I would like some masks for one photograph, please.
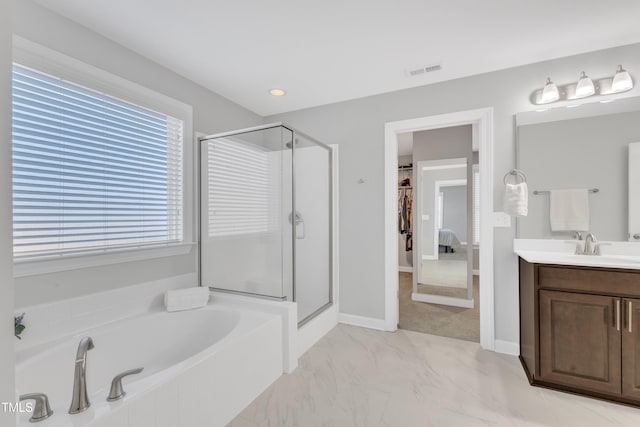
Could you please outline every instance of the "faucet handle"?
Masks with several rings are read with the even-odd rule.
[[[21,395],[19,398],[20,401],[29,400],[35,400],[35,406],[33,410],[31,418],[28,420],[31,422],[37,422],[42,421],[50,417],[53,413],[50,407],[48,398],[46,394],[42,393],[32,393]]]
[[[127,376],[137,374],[142,372],[144,368],[135,368],[137,369],[128,370],[121,373],[115,376],[112,381],[109,395],[106,401],[116,401],[122,399],[126,394],[122,386],[122,379]]]
[[[575,250],[574,254],[579,255],[580,255],[584,254],[584,250],[582,245],[581,244],[581,243],[575,241],[565,242],[574,244],[575,242]]]
[[[611,243],[603,242],[596,242],[593,249],[593,254],[596,255],[601,255],[601,251],[600,247],[602,246],[611,245]]]

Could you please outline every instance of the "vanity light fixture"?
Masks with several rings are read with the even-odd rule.
[[[274,88],[269,90],[269,93],[274,96],[280,97],[286,95],[286,91],[282,89],[276,88]]]
[[[581,74],[578,82],[559,86],[555,84],[548,77],[544,87],[533,92],[530,98],[533,105],[543,105],[552,103],[558,101],[568,101],[577,100],[593,96],[603,96],[615,94],[631,90],[634,85],[633,81],[629,72],[624,69],[619,65],[615,74],[611,77],[599,79],[595,81],[588,77],[584,71]]]
[[[547,78],[547,81],[542,91],[541,101],[540,103],[544,104],[554,102],[559,99],[559,93],[558,88],[555,83],[552,82],[550,78]]]
[[[633,82],[630,75],[627,71],[623,69],[621,65],[619,65],[613,79],[611,86],[611,90],[615,93],[630,90],[633,86]]]
[[[583,71],[578,82],[576,86],[575,95],[576,98],[582,98],[590,96],[595,94],[595,88],[592,80],[586,75],[584,71]]]

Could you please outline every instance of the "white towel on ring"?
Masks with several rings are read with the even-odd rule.
[[[505,184],[504,200],[503,203],[505,213],[511,216],[527,216],[528,212],[528,188],[526,182],[516,184]]]

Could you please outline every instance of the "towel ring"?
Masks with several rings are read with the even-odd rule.
[[[526,175],[521,171],[517,169],[512,169],[504,175],[504,177],[503,181],[506,186],[507,183],[507,178],[513,175],[516,181],[516,184],[518,184],[518,179],[522,179],[520,183],[524,183],[528,180],[527,179]]]

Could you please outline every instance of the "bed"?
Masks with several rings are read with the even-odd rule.
[[[454,253],[460,246],[460,242],[458,238],[455,233],[449,229],[443,228],[439,230],[439,246],[444,248],[444,253]]]

